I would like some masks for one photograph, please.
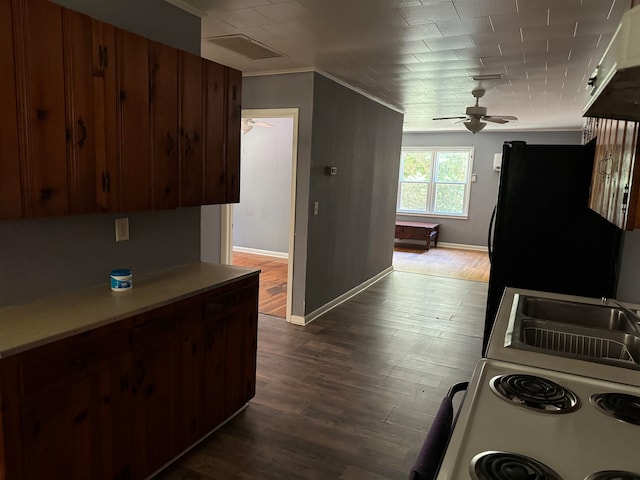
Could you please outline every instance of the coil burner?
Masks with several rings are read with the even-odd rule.
[[[523,374],[494,376],[489,383],[491,390],[502,399],[527,408],[548,413],[566,413],[576,410],[580,403],[578,397],[570,390],[546,378]]]
[[[548,466],[532,458],[522,455],[508,452],[490,451],[480,453],[473,458],[470,465],[470,472],[474,480],[563,480],[560,476]]]
[[[640,397],[632,395],[620,393],[601,393],[590,396],[590,402],[598,408],[603,413],[623,422],[635,425],[640,425]],[[628,477],[620,477],[625,479]]]
[[[587,477],[585,480],[640,480],[640,474],[630,472],[622,471],[600,471],[602,472],[597,472]]]

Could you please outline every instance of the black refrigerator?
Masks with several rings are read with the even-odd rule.
[[[489,252],[491,264],[483,344],[484,355],[503,292],[506,287],[513,287],[598,298],[602,297],[615,298],[621,238],[621,230],[590,209],[588,203],[595,148],[595,140],[586,145],[529,145],[518,140],[504,143],[497,202],[489,229]]]

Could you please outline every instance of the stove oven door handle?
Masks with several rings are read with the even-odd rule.
[[[435,479],[451,433],[454,419],[453,398],[457,392],[466,390],[468,386],[468,382],[464,382],[453,385],[450,389],[447,395],[443,399],[414,465],[411,470],[409,480],[433,480]]]

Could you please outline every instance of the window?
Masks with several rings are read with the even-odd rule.
[[[467,217],[468,209],[473,151],[471,147],[404,147],[401,156],[399,182],[397,210],[400,213],[436,216]]]

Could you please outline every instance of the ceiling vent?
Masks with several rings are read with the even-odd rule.
[[[494,80],[502,80],[504,77],[504,75],[499,73],[497,74],[480,74],[471,76],[471,79],[475,81]]]
[[[284,55],[254,40],[247,36],[239,34],[230,35],[205,38],[207,42],[226,49],[253,60],[276,58],[283,57]]]

